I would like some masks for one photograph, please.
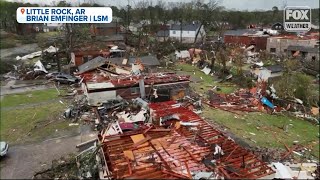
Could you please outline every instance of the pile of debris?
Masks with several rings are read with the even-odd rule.
[[[110,129],[110,135],[125,131],[135,127],[134,123],[136,122],[140,122],[140,120],[143,122],[143,117],[139,117],[142,119],[137,118],[137,114],[139,113],[140,109],[138,106],[133,106],[133,104],[130,104],[125,100],[119,97],[118,99],[112,100],[105,102],[99,107],[95,108],[95,111],[98,118],[97,130],[100,131],[104,129]]]
[[[85,96],[79,96],[81,95],[77,96],[76,95],[75,99],[69,107],[65,110],[64,115],[63,113],[64,118],[68,119],[72,119],[72,122],[75,122],[79,120],[80,119],[88,120],[89,118],[87,117],[91,114],[90,113],[91,108],[89,107]]]
[[[99,145],[98,146],[96,142],[92,146],[78,154],[76,157],[76,162],[79,173],[79,179],[98,179],[99,175],[98,166],[100,165],[101,167],[101,163],[96,163],[96,156],[100,148]]]
[[[271,162],[270,167],[276,172],[275,175],[271,177],[273,177],[276,179],[318,179],[319,175],[319,172],[317,172],[319,169],[319,165],[315,163],[287,163],[289,162],[283,163],[278,162],[276,163],[272,163]],[[267,177],[265,177],[269,179],[270,177],[271,176]]]
[[[58,52],[59,48],[53,47],[55,46],[50,46],[50,47],[42,51],[37,51],[26,55],[21,57],[19,56],[16,57],[16,60],[21,61],[19,60],[25,61],[23,60],[33,59],[33,58],[41,56],[44,53],[54,53]]]
[[[29,66],[24,64],[17,65],[13,65],[14,67],[14,71],[11,71],[5,74],[4,74],[3,78],[6,80],[24,80],[39,79],[43,79],[48,72],[40,60],[38,60],[33,66]]]
[[[53,159],[51,168],[46,169],[35,173],[33,177],[33,179],[81,179],[79,178],[78,177],[78,171],[76,161],[77,160],[73,157],[71,156],[66,158],[63,157],[57,160],[54,160]]]
[[[258,111],[258,107],[259,103],[250,91],[243,89],[241,89],[231,94],[218,94],[211,90],[208,91],[209,101],[205,104],[207,104],[212,107],[217,108],[224,110],[231,111],[237,111],[254,112]]]
[[[299,99],[295,98],[294,100],[285,100],[281,99],[276,95],[276,91],[273,86],[268,87],[265,81],[255,83],[257,86],[250,89],[239,89],[234,92],[230,94],[218,93],[216,86],[211,90],[208,91],[208,99],[203,102],[211,107],[231,112],[236,113],[240,111],[245,112],[258,112],[256,111],[271,113],[286,113],[292,115],[296,117],[305,119],[315,124],[319,124],[319,108],[313,107],[314,108],[309,108],[303,105],[303,102]]]

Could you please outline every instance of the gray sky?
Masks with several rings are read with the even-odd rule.
[[[271,10],[273,6],[277,6],[280,9],[282,9],[285,3],[288,6],[309,6],[312,8],[319,8],[319,0],[218,0],[220,3],[220,5],[224,6],[228,9],[247,10],[251,11],[254,10]],[[100,4],[109,5],[119,6],[123,6],[127,4],[128,0],[67,0],[67,2],[70,2],[74,4],[77,4],[85,2],[95,2]],[[7,0],[9,1],[13,1],[26,2],[42,4],[52,4],[52,2],[59,2],[59,0]],[[189,2],[192,0],[161,0],[164,2]],[[139,0],[129,0],[130,6],[134,6],[135,3],[141,1]],[[154,2],[155,5],[157,1],[157,0],[148,0]]]

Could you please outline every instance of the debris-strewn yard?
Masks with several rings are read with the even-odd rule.
[[[182,74],[191,75],[191,81],[193,81],[194,82],[189,85],[197,92],[201,94],[205,94],[207,93],[210,88],[211,90],[214,86],[218,86],[221,88],[221,92],[226,93],[231,93],[238,87],[234,84],[226,82],[224,83],[218,83],[218,78],[214,76],[207,75],[198,68],[198,67],[190,65],[190,64],[181,63],[176,65],[176,69],[183,71]]]
[[[18,94],[6,95],[3,99],[1,103],[1,139],[10,143],[16,144],[21,143],[28,141],[34,141],[41,140],[63,135],[68,130],[74,129],[75,131],[68,132],[68,134],[77,132],[74,126],[68,127],[70,122],[64,119],[62,115],[66,107],[68,102],[65,100],[60,100],[55,89],[49,89],[47,90],[35,91]],[[60,101],[64,102],[63,105]]]
[[[319,157],[319,135],[318,133],[319,125],[315,125],[307,121],[293,117],[282,115],[268,114],[259,112],[245,113],[235,114],[233,113],[217,109],[213,109],[206,105],[202,115],[209,120],[211,120],[224,127],[230,132],[243,139],[252,146],[275,148],[281,148],[285,149],[285,143],[289,148],[293,146],[294,142],[300,144],[313,147],[311,154],[314,156]],[[205,74],[198,68],[189,64],[178,64],[176,68],[182,70],[184,74],[188,74],[191,75],[191,80],[196,79],[189,84],[196,92],[206,97],[208,90],[215,86],[219,86],[222,93],[232,93],[238,87],[231,83],[218,83],[217,78]]]
[[[211,120],[227,128],[228,131],[243,139],[252,146],[266,147],[285,148],[285,144],[290,147],[292,147],[294,142],[308,146],[308,145],[312,145],[312,155],[319,157],[319,136],[318,132],[319,128],[319,125],[315,125],[308,122],[304,120],[293,117],[289,117],[281,115],[272,115],[258,112],[246,113],[242,115],[232,113],[217,109],[213,109],[207,106],[206,105],[203,112],[203,116],[210,120]]]

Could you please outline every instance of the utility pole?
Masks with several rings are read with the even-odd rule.
[[[126,2],[128,2],[127,5],[127,22],[126,35],[126,44],[128,44],[128,40],[129,26],[129,0]]]
[[[128,0],[127,11],[127,27],[129,30],[129,0]]]

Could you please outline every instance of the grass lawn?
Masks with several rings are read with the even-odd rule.
[[[41,38],[46,38],[58,36],[58,35],[62,33],[58,32],[59,31],[53,31],[51,32],[47,32],[43,33],[45,32],[41,33],[37,33],[36,38],[36,39]]]
[[[201,80],[201,76],[202,77],[202,81],[200,82],[196,82],[190,83],[190,86],[197,92],[202,94],[206,94],[207,93],[210,88],[211,90],[214,86],[218,86],[221,88],[221,92],[224,93],[230,93],[234,91],[237,87],[235,84],[229,83],[218,83],[216,78],[209,75],[207,75],[198,68],[198,67],[190,65],[191,64],[178,63],[180,64],[176,64],[176,68],[179,69],[181,69],[182,72],[183,70],[183,74],[190,75],[195,78]]]
[[[228,131],[245,140],[249,144],[253,146],[268,147],[281,148],[285,148],[284,143],[291,147],[292,147],[294,141],[299,141],[300,144],[307,145],[313,144],[313,148],[311,154],[319,158],[319,126],[314,125],[306,121],[292,117],[289,117],[281,115],[272,115],[258,112],[252,113],[244,113],[244,115],[239,115],[229,112],[217,109],[213,109],[205,105],[202,116],[219,124],[227,128]],[[231,83],[216,83],[217,79],[209,75],[206,75],[198,68],[189,64],[176,64],[176,68],[184,72],[180,73],[190,75],[194,78],[199,79],[202,77],[202,82],[193,82],[189,85],[199,94],[205,94],[214,86],[219,86],[222,93],[232,93],[238,87]],[[284,132],[283,127],[287,125],[288,129],[288,132]]]
[[[8,142],[12,144],[22,143],[28,141],[34,141],[43,139],[51,137],[63,130],[67,130],[75,128],[73,127],[75,126],[69,127],[68,124],[71,123],[67,120],[63,120],[62,113],[66,106],[58,102],[58,99],[57,102],[53,102],[43,105],[33,107],[29,107],[12,110],[1,110],[1,119],[0,123],[1,127],[1,139]],[[47,125],[46,124],[52,121],[53,122]],[[55,130],[58,129],[58,131]]]
[[[12,48],[16,46],[16,42],[14,41],[9,40],[5,39],[7,40],[1,40],[0,45],[0,49],[3,49]]]
[[[244,139],[248,143],[254,146],[267,147],[272,147],[285,148],[282,142],[286,144],[290,147],[292,147],[294,141],[299,141],[300,144],[306,145],[313,144],[313,148],[311,154],[319,158],[319,125],[314,125],[306,121],[292,117],[288,117],[280,115],[271,115],[257,112],[253,113],[247,113],[243,115],[239,115],[224,111],[223,110],[213,109],[207,106],[206,106],[204,110],[202,115],[208,119],[212,120],[225,127],[231,132],[237,136]],[[283,127],[288,124],[288,132],[283,131]],[[255,135],[249,134],[254,133]],[[277,134],[274,136],[273,134]]]
[[[6,107],[12,107],[25,104],[35,103],[39,103],[45,101],[47,101],[53,99],[58,98],[58,92],[55,90],[57,89],[46,89],[48,90],[44,90],[32,91],[23,93],[7,95],[4,96],[1,102],[1,108]]]

